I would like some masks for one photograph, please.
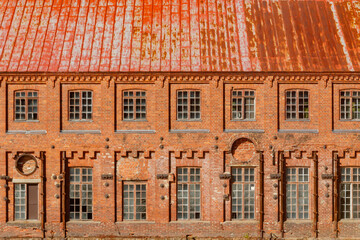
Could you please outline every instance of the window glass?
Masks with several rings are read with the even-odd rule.
[[[201,191],[200,172],[200,168],[189,168],[178,168],[177,171],[177,219],[179,220],[200,219],[201,199]]]
[[[15,92],[15,107],[14,105],[15,113],[14,111],[15,120],[21,121],[25,121],[38,120],[38,93],[35,91],[27,90],[25,91],[19,91]]]
[[[199,120],[201,119],[200,106],[201,108],[200,99],[200,91],[186,90],[182,90],[177,92],[177,120]]]
[[[232,219],[254,219],[255,215],[255,172],[254,168],[247,168],[233,167],[232,170],[232,183],[231,202],[232,208],[231,212]]]
[[[93,97],[92,91],[87,91],[83,90],[85,91],[70,91],[69,94],[69,120],[90,120],[92,119]]]
[[[70,168],[70,172],[69,176],[70,180],[70,199],[69,197],[70,204],[69,206],[70,220],[92,220],[93,204],[93,195],[92,172],[92,168]]]

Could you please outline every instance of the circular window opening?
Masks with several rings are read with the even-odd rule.
[[[233,158],[239,161],[247,161],[251,160],[254,156],[256,152],[256,150],[254,144],[249,140],[245,138],[241,138],[241,139],[236,140],[233,144],[231,152],[232,152],[232,156],[235,157]]]
[[[16,168],[19,173],[26,176],[31,174],[35,172],[37,167],[37,162],[35,157],[31,155],[26,154],[26,155],[20,155],[16,162]]]

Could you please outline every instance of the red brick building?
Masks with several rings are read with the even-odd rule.
[[[0,0],[0,237],[73,237],[80,236],[103,237],[157,237],[315,237],[359,237],[360,205],[360,32],[360,3],[354,0],[337,1],[163,0]]]

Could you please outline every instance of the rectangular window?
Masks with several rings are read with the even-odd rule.
[[[146,92],[144,91],[124,91],[123,94],[123,119],[126,120],[146,120]]]
[[[304,90],[294,90],[290,91],[286,91],[286,119],[293,120],[304,120],[309,119],[309,92]]]
[[[70,196],[69,200],[70,202],[69,206],[70,220],[91,220],[92,218],[93,195],[92,172],[92,168],[70,168]]]
[[[177,120],[199,120],[201,119],[200,108],[200,91],[186,90],[182,90],[177,92]]]
[[[92,118],[92,105],[93,107],[92,98],[92,91],[70,91],[69,94],[69,120],[91,120]]]
[[[360,120],[360,91],[341,91],[340,94],[340,119],[343,120]]]
[[[255,91],[251,90],[233,90],[232,93],[232,119],[235,120],[250,120],[255,119]]]
[[[36,91],[19,91],[15,92],[15,120],[21,121],[25,121],[38,120],[38,92]]]
[[[232,194],[231,196],[232,200],[231,205],[232,203],[232,219],[254,219],[255,215],[255,172],[254,168],[241,168],[237,167],[232,169]]]
[[[179,220],[200,219],[201,197],[201,189],[200,172],[200,168],[188,167],[177,168],[177,219]]]
[[[341,175],[340,194],[341,216],[341,218],[346,219],[360,219],[360,168],[345,167],[347,168],[341,168]]]
[[[123,219],[126,220],[146,220],[146,184],[144,183],[124,183],[123,190]]]
[[[309,219],[309,168],[287,168],[286,173],[286,182],[287,180],[286,189],[286,211],[288,219]]]
[[[14,196],[15,194],[14,200],[15,216],[15,220],[31,220],[38,219],[38,185],[36,184],[14,184]]]

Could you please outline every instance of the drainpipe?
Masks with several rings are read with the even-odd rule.
[[[41,168],[40,174],[41,182],[41,192],[40,194],[42,198],[42,202],[41,217],[41,223],[42,237],[44,240],[46,231],[45,226],[45,206],[46,202],[45,193],[45,156],[44,152],[40,152]]]
[[[259,224],[260,238],[263,239],[264,235],[264,162],[263,153],[261,152],[259,152],[259,159],[260,183],[260,219]]]
[[[285,211],[285,193],[286,189],[285,182],[285,164],[284,155],[282,152],[280,155],[280,171],[281,175],[280,184],[280,224],[281,238],[284,238],[284,229]]]
[[[318,157],[316,153],[313,153],[314,174],[313,178],[314,190],[314,203],[313,221],[313,225],[314,237],[317,238],[318,236]]]
[[[62,215],[63,233],[65,239],[67,234],[66,227],[66,180],[65,182],[66,176],[66,152],[64,151],[60,153],[62,154],[61,158],[62,162],[62,166],[61,173],[63,178],[61,182],[62,182],[62,195],[61,199],[62,209]]]
[[[334,225],[335,237],[338,238],[339,230],[338,224],[339,216],[339,160],[338,155],[336,152],[334,155],[334,185],[333,183],[334,189],[333,188],[334,193],[334,197],[333,201],[334,209]]]

